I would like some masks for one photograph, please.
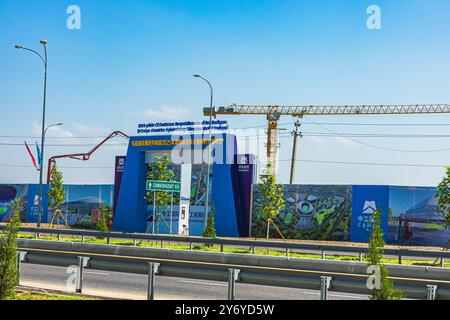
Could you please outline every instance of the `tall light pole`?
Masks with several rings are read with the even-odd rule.
[[[44,64],[44,84],[43,107],[42,123],[41,144],[41,161],[39,173],[39,187],[38,210],[38,216],[37,227],[39,228],[41,224],[42,212],[42,184],[43,180],[44,158],[44,146],[45,126],[46,104],[47,79],[47,50],[46,46],[49,42],[46,40],[41,40],[40,43],[42,44],[44,51],[44,57],[36,51],[16,44],[15,48],[24,50],[29,51],[37,55],[41,59]]]
[[[193,76],[197,78],[199,78],[203,80],[209,85],[210,89],[210,117],[209,132],[208,147],[207,180],[206,192],[205,211],[205,218],[204,225],[206,229],[208,217],[209,195],[210,180],[211,154],[211,147],[212,142],[211,140],[212,136],[211,129],[212,131],[212,126],[213,104],[213,88],[210,82],[199,74],[194,74]]]

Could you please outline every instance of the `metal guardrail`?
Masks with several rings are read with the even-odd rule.
[[[363,254],[368,252],[368,246],[358,246],[330,244],[289,242],[243,239],[217,238],[208,238],[191,236],[163,235],[136,233],[108,232],[102,232],[90,230],[56,229],[21,227],[19,231],[23,232],[34,233],[36,239],[41,234],[50,234],[57,235],[58,239],[63,235],[81,237],[83,242],[85,237],[105,238],[108,245],[111,239],[123,239],[132,240],[134,245],[139,241],[160,241],[162,246],[164,242],[176,242],[190,244],[191,249],[193,244],[199,244],[218,245],[223,253],[224,247],[247,247],[252,248],[254,253],[256,248],[262,248],[281,249],[286,251],[286,255],[295,250],[300,251],[320,251],[324,259],[327,252],[340,253],[348,253],[359,254],[359,260],[362,261]],[[384,256],[394,256],[398,257],[398,263],[401,264],[404,257],[416,257],[436,259],[440,259],[440,266],[444,268],[444,263],[446,259],[450,259],[450,251],[426,250],[409,249],[400,247],[390,248],[384,248]],[[0,230],[4,230],[4,226],[0,226]]]
[[[120,252],[120,246],[110,246],[91,244],[73,244],[73,251],[67,251],[67,243],[62,242],[27,240],[19,240],[19,249],[22,253],[18,256],[20,263],[26,263],[67,267],[77,265],[76,292],[81,293],[83,284],[83,272],[84,268],[108,271],[115,271],[148,275],[148,299],[153,299],[155,295],[155,276],[163,276],[188,278],[228,282],[228,299],[234,299],[236,292],[236,282],[248,284],[298,288],[320,290],[322,300],[327,299],[328,291],[332,291],[359,294],[370,294],[367,285],[368,275],[349,272],[339,272],[277,268],[264,266],[269,257],[262,257],[259,266],[251,265],[194,261],[145,257],[141,255],[125,255]],[[402,290],[406,293],[408,298],[425,299],[437,299],[450,300],[450,281],[444,280],[407,278],[409,277],[391,277],[394,282],[395,288]],[[161,250],[157,249],[135,248],[137,252]],[[206,253],[210,255],[224,255],[219,253]],[[187,253],[190,251],[176,250],[174,251]],[[62,248],[57,248],[59,243]],[[406,269],[410,267],[401,267]]]

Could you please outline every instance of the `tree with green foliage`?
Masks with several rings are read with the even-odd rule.
[[[446,226],[447,228],[450,224],[450,167],[446,167],[446,174],[440,184],[438,185],[437,190],[436,198],[438,202],[438,206],[437,210],[438,212],[443,214],[445,218],[446,222]]]
[[[62,218],[67,227],[69,227],[67,221],[62,213],[59,208],[64,203],[66,195],[66,190],[64,189],[62,172],[58,170],[56,163],[54,163],[53,168],[51,173],[50,188],[48,192],[48,200],[49,206],[53,209],[54,213],[51,222],[51,227],[53,227],[54,223],[56,217],[58,217],[58,224],[60,216]]]
[[[379,285],[378,288],[376,287],[371,290],[371,300],[399,300],[404,298],[404,293],[398,290],[394,290],[393,282],[388,277],[388,271],[382,263],[382,261],[384,254],[384,247],[385,245],[383,231],[381,227],[381,217],[382,213],[379,211],[373,211],[372,216],[373,222],[374,224],[369,244],[369,251],[365,256],[370,266],[375,266],[379,271],[378,276],[381,278],[376,280]]]
[[[100,211],[101,210],[102,215],[104,215],[105,219],[106,222],[111,221],[113,218],[113,214],[112,209],[109,205],[105,204],[101,207]]]
[[[218,237],[217,236],[216,234],[215,223],[215,207],[213,206],[212,205],[207,220],[207,224],[204,230],[203,237],[214,238]]]
[[[109,231],[109,229],[107,225],[106,218],[102,211],[100,209],[99,214],[98,221],[96,226],[96,230],[98,231],[105,232]]]
[[[112,218],[112,210],[110,206],[106,204],[105,204],[100,208],[99,212],[99,216],[98,221],[96,226],[96,230],[99,231],[105,232],[109,231],[108,223]]]
[[[56,210],[65,202],[66,191],[63,186],[63,179],[62,172],[58,170],[57,166],[58,165],[54,164],[51,173],[50,188],[48,192],[48,196],[49,206]]]
[[[149,162],[149,170],[147,174],[147,179],[150,180],[172,182],[175,175],[172,169],[169,168],[170,162],[169,156],[166,152],[163,157],[156,156],[151,164]],[[167,210],[171,201],[172,195],[171,193],[163,191],[148,191],[144,199],[151,205],[155,205],[156,211],[155,221],[153,221],[153,225],[159,226],[159,220],[162,215],[162,211]],[[157,229],[157,234],[159,231]]]
[[[11,202],[11,209],[13,213],[4,231],[5,235],[0,244],[0,300],[15,299],[15,287],[19,284],[17,263],[18,261],[17,256],[18,252],[17,238],[20,227],[21,220],[20,219],[20,215],[23,205],[23,201],[21,198],[17,198]]]
[[[256,200],[256,205],[255,209],[260,212],[263,218],[267,224],[267,232],[266,234],[267,240],[269,239],[270,223],[273,223],[273,219],[279,215],[281,210],[285,209],[285,204],[283,187],[282,183],[277,185],[275,174],[274,175],[270,162],[266,166],[265,172],[262,173],[260,179],[261,181],[258,185],[258,190],[261,196],[261,197]]]

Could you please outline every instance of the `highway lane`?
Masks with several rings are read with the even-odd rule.
[[[147,275],[84,269],[83,292],[87,294],[112,298],[129,299],[146,299],[147,285]],[[222,300],[227,298],[227,282],[222,282],[156,276],[156,300]],[[27,264],[21,264],[21,278],[20,285],[25,286],[74,292],[74,278],[72,273],[68,272],[67,268],[61,267]],[[241,300],[319,300],[320,292],[315,290],[262,286],[236,283],[236,299]],[[367,300],[369,296],[329,292],[329,300]]]

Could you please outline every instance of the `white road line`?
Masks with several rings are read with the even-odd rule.
[[[362,300],[369,299],[364,296],[362,296],[340,293],[334,293],[330,292],[329,291],[328,296],[331,296],[345,298],[360,299]],[[305,294],[316,295],[320,295],[320,292],[302,289],[298,289],[303,293]]]
[[[194,284],[208,285],[213,286],[218,286],[225,287],[229,286],[227,284],[215,283],[205,281],[193,280],[182,280],[178,281],[181,283]]]
[[[87,274],[101,275],[105,275],[106,276],[110,275],[110,273],[100,272],[96,271],[84,270],[84,273]]]

